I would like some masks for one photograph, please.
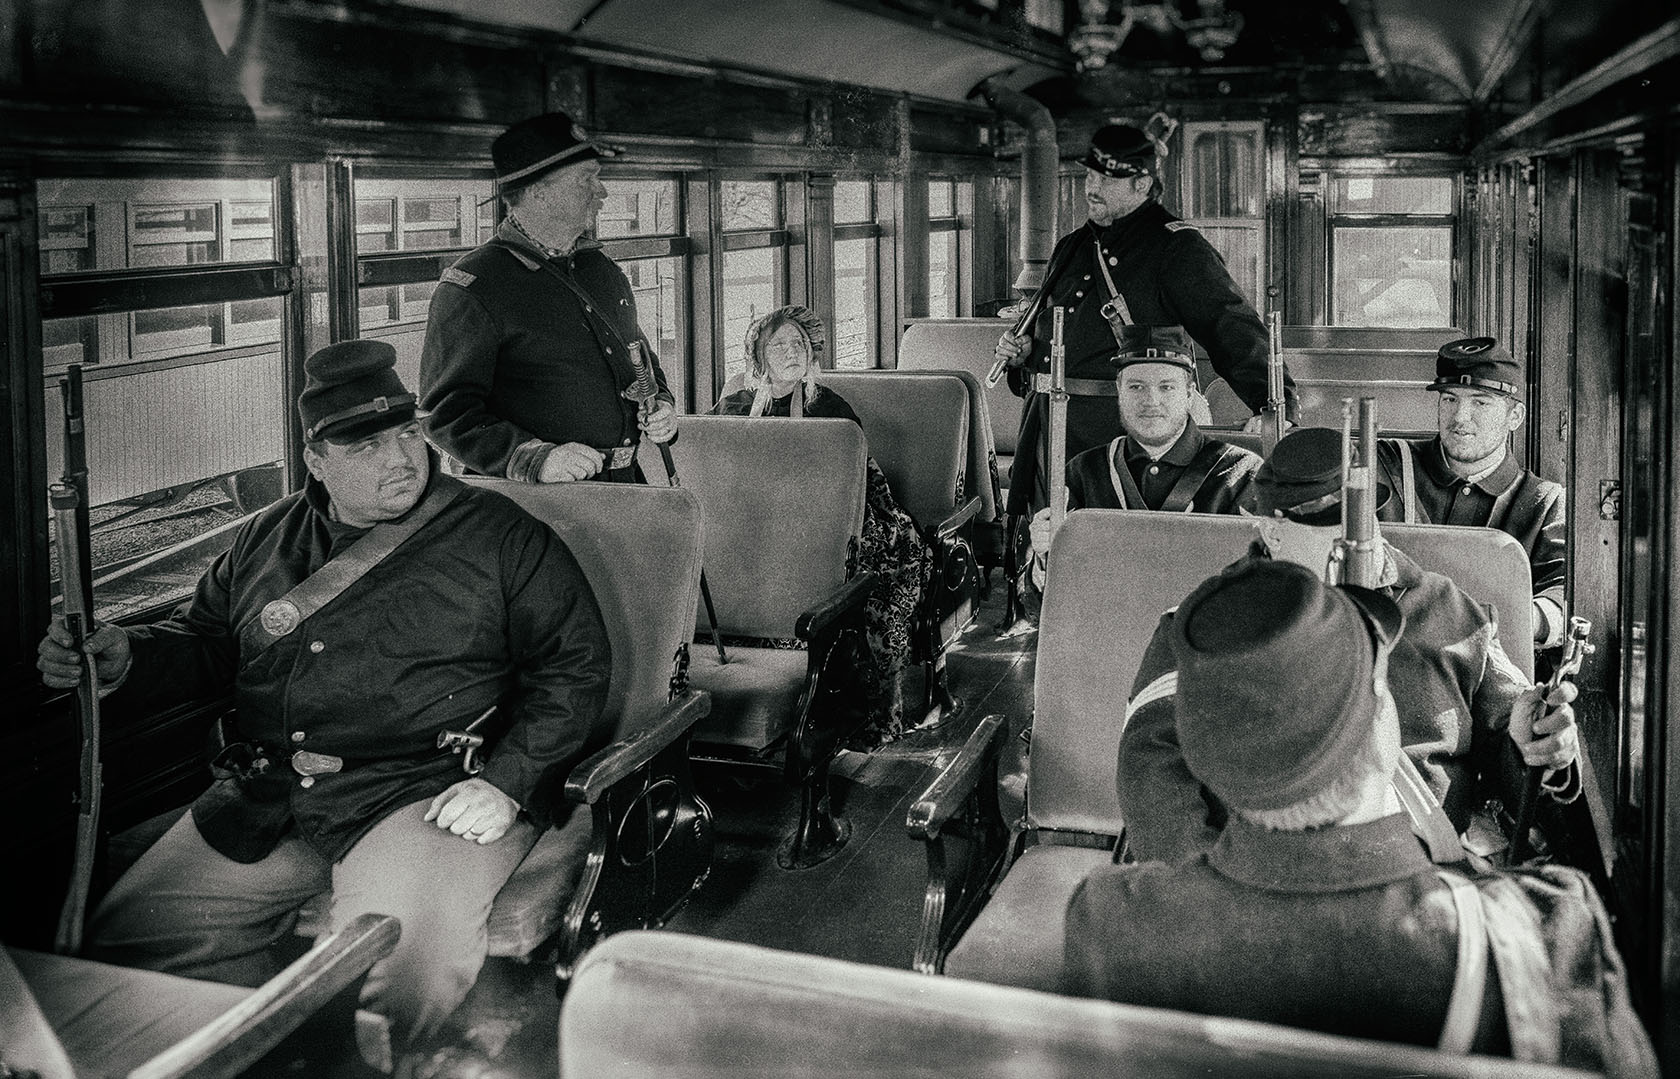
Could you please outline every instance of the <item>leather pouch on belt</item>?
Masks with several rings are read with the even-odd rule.
[[[247,864],[259,861],[270,853],[291,825],[289,797],[290,772],[275,771],[251,779],[219,778],[194,802],[191,812],[198,831],[211,847],[236,862]]]

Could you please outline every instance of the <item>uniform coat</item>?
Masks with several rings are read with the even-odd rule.
[[[1075,456],[1067,465],[1069,508],[1145,509],[1227,514],[1253,511],[1253,481],[1262,460],[1251,452],[1208,437],[1191,418],[1179,439],[1157,460],[1151,461],[1144,449],[1128,435]],[[1175,488],[1200,453],[1208,446],[1224,447],[1211,470],[1195,488],[1175,494]],[[1144,506],[1128,505],[1116,483],[1117,468],[1125,467],[1143,496]]]
[[[1066,307],[1064,335],[1067,351],[1067,377],[1113,383],[1114,371],[1109,362],[1117,347],[1115,336],[1100,310],[1110,297],[1096,262],[1099,243],[1110,272],[1137,325],[1182,325],[1209,356],[1216,371],[1256,413],[1266,404],[1268,338],[1264,325],[1228,273],[1220,256],[1196,228],[1178,219],[1153,199],[1103,229],[1089,223],[1059,240],[1047,268],[1051,305]],[[1032,331],[1033,343],[1025,366],[1008,372],[1011,389],[1026,400],[1010,482],[1010,512],[1018,514],[1045,503],[1044,482],[1038,467],[1047,416],[1047,399],[1031,391],[1031,373],[1047,371],[1054,315],[1047,308]],[[1068,456],[1106,444],[1123,433],[1114,397],[1073,396],[1068,403]],[[1286,376],[1286,394],[1293,414],[1294,388]]]
[[[1445,576],[1424,570],[1406,554],[1385,544],[1390,566],[1383,589],[1405,614],[1405,628],[1389,659],[1388,679],[1399,714],[1402,746],[1460,834],[1484,799],[1498,796],[1509,809],[1517,806],[1524,770],[1508,731],[1510,710],[1529,684],[1502,649],[1493,614]],[[1176,861],[1202,853],[1216,842],[1225,818],[1224,806],[1191,775],[1180,750],[1174,717],[1177,672],[1171,644],[1172,611],[1161,620],[1141,662],[1120,741],[1117,781],[1129,848],[1139,860]],[[1568,802],[1580,792],[1579,767],[1573,766],[1547,779],[1554,798]],[[1248,557],[1269,557],[1260,550]]]
[[[462,257],[444,273],[431,302],[420,370],[421,406],[431,413],[425,422],[428,438],[475,473],[534,482],[552,448],[571,441],[599,449],[630,446],[639,442],[638,406],[621,395],[635,380],[625,346],[640,341],[651,365],[663,400],[673,400],[653,351],[638,326],[634,297],[628,279],[593,240],[583,239],[571,254],[552,258],[505,221],[494,239]],[[594,300],[588,305],[559,279],[570,279]]]
[[[1067,909],[1065,991],[1128,1003],[1285,1024],[1341,1035],[1434,1046],[1439,1040],[1457,965],[1458,918],[1449,891],[1410,832],[1403,814],[1364,823],[1294,832],[1270,832],[1234,818],[1212,849],[1180,864],[1122,865],[1099,870],[1079,885]],[[1548,866],[1475,878],[1492,943],[1481,1020],[1472,1050],[1576,1067],[1627,1079],[1656,1076],[1655,1057],[1628,999],[1625,976],[1602,905],[1584,874],[1566,867]]]
[[[1510,451],[1493,473],[1470,485],[1452,473],[1438,438],[1421,441],[1384,439],[1379,442],[1379,461],[1396,496],[1389,504],[1388,514],[1417,522],[1492,527],[1516,537],[1529,557],[1535,597],[1549,598],[1563,611],[1565,602],[1567,524],[1564,488],[1520,467]],[[1406,491],[1401,454],[1410,454],[1414,487]],[[1409,500],[1416,515],[1405,518],[1404,509]]]
[[[305,490],[281,500],[246,522],[200,582],[194,597],[167,621],[129,631],[135,658],[119,693],[151,706],[235,690],[238,736],[267,747],[275,768],[251,791],[236,779],[221,780],[196,803],[194,817],[211,846],[240,862],[262,858],[288,822],[327,860],[336,860],[388,812],[441,792],[464,777],[459,757],[436,747],[439,732],[460,728],[495,704],[491,730],[500,730],[480,774],[546,825],[550,808],[538,788],[550,768],[574,758],[599,721],[611,673],[609,643],[594,596],[579,566],[558,536],[501,495],[465,486],[450,505],[331,603],[253,658],[240,655],[239,629],[365,532],[329,520],[325,488],[312,479]],[[356,765],[306,784],[285,762],[298,748],[353,759]],[[462,486],[434,470],[431,485]]]

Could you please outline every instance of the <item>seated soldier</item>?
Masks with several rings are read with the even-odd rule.
[[[1437,356],[1437,378],[1427,389],[1438,393],[1438,436],[1422,441],[1383,439],[1377,456],[1397,494],[1389,520],[1493,527],[1514,536],[1529,555],[1535,600],[1534,639],[1540,648],[1552,648],[1562,641],[1567,538],[1565,493],[1560,485],[1521,467],[1509,446],[1510,437],[1525,420],[1523,367],[1491,337],[1457,340],[1442,346]]]
[[[1384,542],[1379,589],[1399,604],[1408,625],[1388,664],[1396,691],[1406,772],[1396,777],[1403,792],[1427,790],[1452,823],[1452,835],[1426,835],[1438,860],[1451,863],[1465,858],[1454,838],[1469,829],[1477,808],[1493,797],[1515,813],[1525,765],[1548,767],[1542,787],[1554,799],[1570,801],[1581,791],[1571,684],[1560,685],[1536,720],[1540,695],[1510,660],[1500,642],[1494,614],[1443,575],[1421,569],[1410,557]],[[1225,809],[1188,771],[1173,724],[1174,692],[1178,677],[1170,642],[1176,615],[1166,612],[1140,665],[1119,746],[1118,793],[1127,826],[1127,845],[1135,859],[1174,861],[1200,853],[1217,840]],[[1341,436],[1335,431],[1311,427],[1284,436],[1256,479],[1259,538],[1244,563],[1266,559],[1290,561],[1322,576],[1341,531]],[[1500,845],[1497,830],[1479,824],[1468,843],[1476,855],[1493,855]],[[1389,494],[1379,483],[1378,503]]]
[[[1182,327],[1129,325],[1113,358],[1119,410],[1125,435],[1075,456],[1067,463],[1067,508],[1139,509],[1224,514],[1246,513],[1252,506],[1252,482],[1261,462],[1256,454],[1205,435],[1190,414],[1196,368],[1191,344]],[[1031,522],[1032,548],[1041,562],[1050,546],[1050,514],[1048,508],[1039,510]]]
[[[485,957],[490,903],[549,822],[544,773],[575,756],[604,708],[610,668],[608,638],[590,586],[561,539],[506,498],[441,475],[419,431],[414,400],[394,371],[395,350],[383,342],[349,341],[311,355],[299,403],[310,478],[305,488],[247,520],[183,606],[165,622],[133,629],[101,625],[86,644],[102,686],[137,710],[233,691],[239,710],[225,729],[215,784],[114,886],[90,919],[90,954],[114,963],[254,987],[275,971],[268,947],[289,931],[298,907],[330,887],[333,930],[369,910],[400,919],[401,943],[366,978],[358,1033],[371,1062],[388,1067],[393,1045],[425,1036],[465,998]],[[74,685],[80,667],[61,620],[40,644],[38,665],[50,686]],[[472,727],[493,736],[476,775],[439,742],[440,733]]]
[[[1387,662],[1400,637],[1401,610],[1380,592],[1326,587],[1310,572],[1291,563],[1256,559],[1239,563],[1197,587],[1168,626],[1178,681],[1176,727],[1191,774],[1231,808],[1231,819],[1212,849],[1182,863],[1105,866],[1080,883],[1066,910],[1065,989],[1075,994],[1467,1052],[1499,1053],[1629,1077],[1655,1076],[1655,1057],[1628,999],[1624,972],[1610,936],[1607,915],[1585,875],[1559,865],[1466,878],[1437,871],[1411,833],[1389,783],[1402,749]]]

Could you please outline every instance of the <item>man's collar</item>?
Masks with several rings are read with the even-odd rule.
[[[1184,429],[1171,446],[1155,460],[1179,467],[1186,467],[1192,462],[1206,440],[1195,420],[1187,417]],[[1147,450],[1128,434],[1123,441],[1123,454],[1128,461],[1149,458]]]
[[[1514,454],[1508,448],[1498,463],[1476,477],[1469,478],[1458,475],[1452,468],[1447,458],[1442,441],[1438,435],[1432,441],[1431,450],[1422,455],[1422,464],[1426,472],[1438,486],[1445,487],[1467,483],[1478,488],[1492,497],[1496,497],[1506,491],[1518,478],[1521,471]]]
[[[1132,211],[1117,218],[1107,226],[1099,226],[1093,221],[1087,221],[1087,225],[1094,230],[1102,241],[1111,241],[1127,228],[1138,222],[1146,220],[1156,211],[1160,210],[1160,204],[1156,198],[1150,197]]]
[[[598,241],[586,235],[580,236],[569,251],[563,252],[544,246],[528,233],[511,217],[507,217],[496,227],[495,239],[516,249],[516,254],[525,254],[527,258],[522,260],[529,270],[537,270],[543,260],[569,258],[585,251],[600,249],[603,245]]]
[[[1245,822],[1234,811],[1207,858],[1211,867],[1225,877],[1245,885],[1267,891],[1289,893],[1327,893],[1365,889],[1390,884],[1432,870],[1432,865],[1402,812],[1367,823],[1290,832],[1273,832]]]

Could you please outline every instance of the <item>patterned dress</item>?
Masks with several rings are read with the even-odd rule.
[[[931,570],[931,551],[909,515],[897,505],[885,475],[872,457],[867,460],[866,507],[861,542],[853,573],[874,572],[878,581],[865,604],[865,621],[873,668],[866,676],[865,692],[871,718],[850,744],[855,748],[869,749],[894,740],[905,732],[903,693],[903,677],[912,657],[915,611]],[[818,384],[809,399],[801,403],[805,418],[841,418],[862,423],[842,396]],[[721,415],[750,415],[754,394],[749,388],[724,397],[712,411]],[[790,415],[793,393],[771,400],[763,416],[785,418]]]

